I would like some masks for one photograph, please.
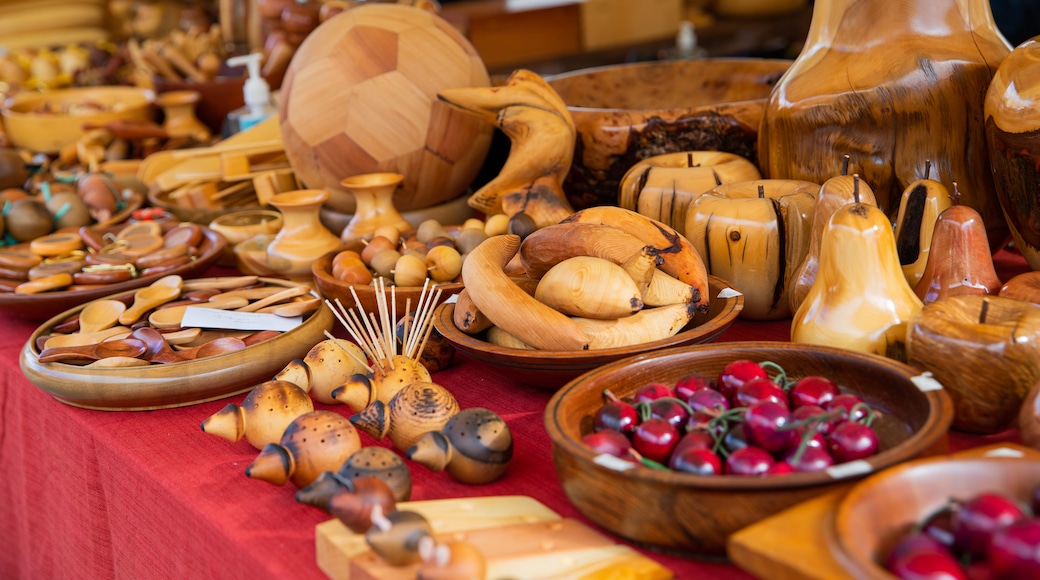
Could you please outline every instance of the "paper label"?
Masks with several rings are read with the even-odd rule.
[[[629,470],[637,466],[636,464],[624,459],[619,458],[609,454],[601,453],[594,458],[594,463],[611,470],[622,472]]]
[[[257,331],[270,330],[285,332],[294,329],[302,323],[302,316],[290,317],[284,317],[273,314],[230,311],[210,308],[194,307],[188,306],[185,311],[181,324],[182,327],[215,328],[220,329]]]
[[[935,379],[931,372],[926,371],[920,375],[911,378],[911,380],[920,391],[925,392],[938,390],[942,390],[943,386],[939,381]]]
[[[447,299],[443,301],[443,303],[452,304],[453,304],[457,303],[458,299],[458,295],[456,294],[451,294]]]
[[[1006,447],[1000,447],[986,452],[983,456],[988,457],[996,457],[1019,458],[1024,457],[1024,453],[1019,450]]]
[[[720,291],[717,297],[721,299],[725,299],[737,297],[742,295],[742,293],[732,288],[727,287]]]
[[[873,469],[870,463],[864,460],[856,460],[845,463],[836,465],[827,469],[826,472],[829,476],[836,479],[868,473]]]

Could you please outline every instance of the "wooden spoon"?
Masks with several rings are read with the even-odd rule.
[[[280,335],[283,332],[272,330],[263,330],[252,333],[241,339],[246,346],[250,346],[270,339]]]
[[[156,328],[175,328],[180,327],[186,310],[189,307],[225,310],[231,310],[249,304],[247,299],[239,297],[232,297],[225,300],[216,300],[209,302],[177,306],[170,308],[156,310],[149,316],[148,320],[151,325]]]
[[[251,275],[250,276],[228,277],[221,277],[202,280],[193,280],[185,282],[183,286],[184,290],[213,289],[225,290],[245,287],[255,283],[259,280],[259,276]]]
[[[124,325],[131,325],[139,319],[147,312],[180,296],[181,289],[180,285],[181,281],[180,276],[167,276],[140,290],[135,293],[133,304],[119,316],[119,322]],[[177,284],[171,283],[168,279],[176,278]]]
[[[166,331],[159,330],[167,343],[172,346],[182,344],[186,344],[198,338],[202,333],[202,328],[183,328],[174,330]]]
[[[150,365],[149,361],[140,358],[117,356],[103,358],[85,365],[86,367],[97,368],[121,368],[146,366]]]
[[[127,307],[123,302],[115,300],[105,299],[92,302],[80,312],[79,333],[87,334],[109,329],[117,324],[121,315],[126,311]]]
[[[157,363],[168,363],[181,362],[190,359],[173,350],[166,341],[162,334],[153,328],[143,327],[133,331],[131,338],[139,340],[147,346],[146,352],[140,356],[146,359],[150,362]]]
[[[120,334],[130,333],[130,328],[122,326],[117,326],[102,330],[86,333],[81,332],[67,335],[59,335],[53,336],[47,339],[44,344],[44,349],[77,346],[93,345],[104,341]]]
[[[148,348],[143,341],[133,338],[102,342],[92,345],[50,348],[43,350],[38,357],[40,363],[70,361],[93,362],[104,358],[117,356],[124,357],[138,357],[144,354]]]
[[[280,303],[305,294],[309,294],[312,289],[308,286],[302,285],[291,288],[288,288],[266,297],[255,301],[237,309],[240,312],[254,312],[267,306]]]
[[[177,351],[177,354],[195,360],[224,354],[244,349],[246,345],[242,339],[231,337],[223,337],[208,342],[193,348]]]

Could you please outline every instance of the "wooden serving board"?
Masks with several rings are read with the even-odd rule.
[[[832,580],[852,577],[836,557],[837,550],[834,521],[835,514],[847,488],[811,499],[745,528],[731,535],[727,543],[727,554],[737,566],[758,577],[773,580]],[[971,459],[1011,453],[1040,460],[1040,451],[1012,443],[1002,443],[967,450],[951,454],[950,459]]]
[[[527,496],[495,496],[490,497],[404,502],[398,504],[398,509],[415,511],[429,520],[439,541],[464,540],[476,546],[487,559],[487,579],[525,579],[614,578],[664,580],[675,577],[670,571],[626,545],[619,544],[577,520],[563,518],[540,502]],[[381,580],[415,578],[418,566],[394,567],[388,565],[369,550],[362,534],[355,534],[334,518],[316,526],[316,550],[318,567],[334,580]]]

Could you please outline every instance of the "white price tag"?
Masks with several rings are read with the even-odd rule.
[[[943,385],[939,381],[935,379],[931,372],[926,371],[920,375],[911,378],[911,380],[920,391],[925,392],[943,389]]]
[[[872,470],[871,464],[864,460],[856,460],[845,463],[836,465],[827,469],[826,472],[829,476],[836,479],[868,473]]]
[[[302,316],[290,317],[284,317],[273,314],[229,311],[217,309],[194,307],[189,306],[185,310],[180,326],[187,327],[212,328],[253,331],[270,330],[285,332],[294,329],[302,323]]]
[[[636,467],[636,463],[607,454],[601,453],[594,458],[594,463],[611,470],[622,472],[629,470]]]
[[[1025,453],[1019,450],[1006,447],[999,447],[986,452],[983,456],[988,457],[1023,458]]]
[[[737,297],[742,295],[742,293],[732,288],[728,287],[720,291],[717,297],[721,299],[725,299]]]

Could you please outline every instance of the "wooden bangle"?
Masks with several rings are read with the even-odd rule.
[[[15,290],[15,294],[35,294],[63,288],[70,286],[73,280],[71,274],[67,273],[59,273],[50,276],[29,281],[18,285]]]

